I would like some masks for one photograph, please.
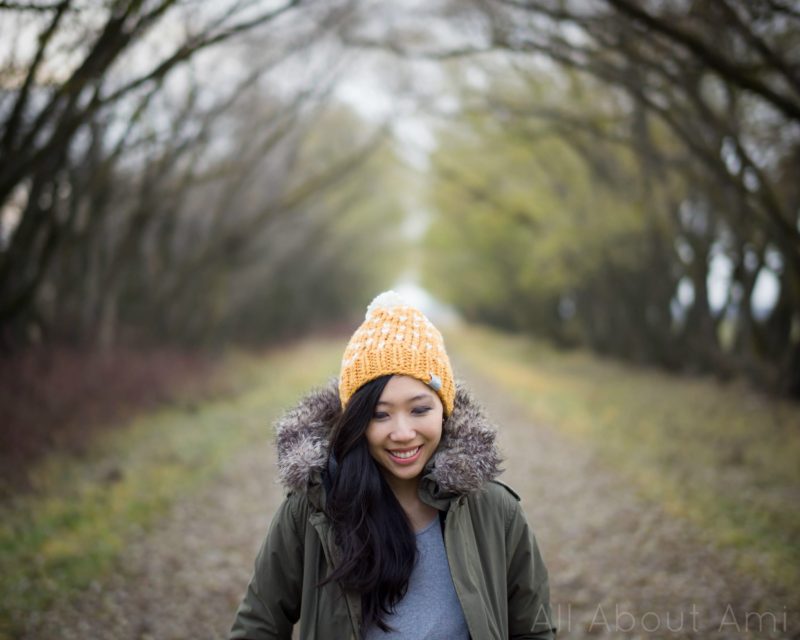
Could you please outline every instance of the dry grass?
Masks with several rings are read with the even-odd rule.
[[[190,397],[207,397],[222,390],[215,361],[207,355],[169,349],[138,350],[122,348],[106,353],[90,352],[69,348],[58,347],[45,350],[31,350],[0,361],[0,413],[4,417],[0,424],[0,500],[27,486],[27,470],[41,457],[51,451],[81,452],[98,429],[121,423],[138,412],[146,411]]]
[[[8,500],[0,507],[0,638],[14,637],[25,617],[46,609],[56,595],[62,597],[84,587],[111,569],[127,541],[151,525],[171,504],[207,485],[224,465],[252,442],[271,439],[270,425],[276,416],[312,385],[322,384],[335,369],[342,345],[316,340],[270,352],[265,356],[230,356],[224,368],[233,390],[225,396],[186,402],[153,411],[106,429],[98,429],[79,455],[69,451],[51,452],[28,471],[32,490]]]

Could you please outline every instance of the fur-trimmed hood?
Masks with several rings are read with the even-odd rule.
[[[496,446],[496,428],[489,422],[481,408],[461,383],[457,383],[454,410],[445,422],[441,443],[426,467],[425,476],[436,485],[437,493],[464,495],[479,489],[483,484],[499,475],[501,458]],[[276,443],[280,481],[290,491],[306,492],[313,483],[317,485],[328,460],[329,434],[334,422],[341,412],[337,381],[332,379],[327,386],[314,390],[302,399],[296,407],[286,413],[276,424]]]

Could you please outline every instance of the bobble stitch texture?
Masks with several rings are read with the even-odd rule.
[[[421,381],[437,392],[443,404],[446,416],[452,412],[455,396],[455,384],[450,363],[445,351],[441,334],[420,310],[410,305],[394,291],[387,291],[377,296],[368,306],[364,322],[354,333],[345,352],[346,357],[342,362],[339,381],[339,394],[343,407],[355,391],[366,382],[386,374],[408,375]],[[373,338],[363,339],[377,331],[377,345],[373,344]]]

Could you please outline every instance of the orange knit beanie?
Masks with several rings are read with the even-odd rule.
[[[455,394],[455,385],[451,367],[441,334],[420,310],[410,305],[394,291],[387,291],[377,296],[368,307],[364,321],[351,337],[343,356],[339,381],[339,394],[343,407],[357,389],[367,382],[387,374],[406,375],[418,379],[437,392],[443,404],[445,415],[450,415],[453,409]]]

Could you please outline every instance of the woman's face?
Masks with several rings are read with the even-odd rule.
[[[441,441],[443,423],[443,405],[437,394],[419,380],[407,376],[395,375],[388,382],[376,406],[373,417],[365,433],[370,453],[382,468],[389,482],[417,480]]]

